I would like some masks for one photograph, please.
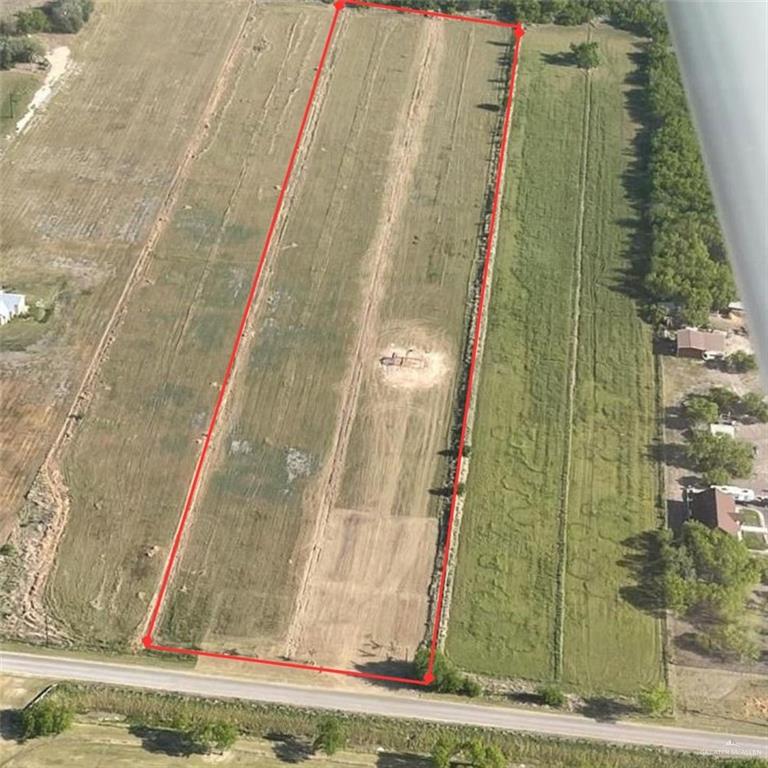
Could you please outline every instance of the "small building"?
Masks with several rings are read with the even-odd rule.
[[[26,314],[28,310],[25,297],[23,294],[8,293],[4,291],[0,290],[0,325],[4,325],[10,321],[14,317]]]
[[[714,423],[709,425],[709,430],[711,435],[725,435],[731,438],[735,438],[735,428],[733,425],[727,424]]]
[[[690,517],[712,529],[718,529],[732,535],[738,535],[740,524],[735,517],[736,509],[735,498],[712,487],[706,490],[695,493],[691,496],[689,504]]]
[[[726,334],[720,331],[705,331],[695,328],[685,328],[678,331],[676,336],[677,356],[701,359],[710,359],[714,357],[721,357],[725,355],[725,346]]]

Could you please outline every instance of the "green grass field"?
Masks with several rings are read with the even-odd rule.
[[[629,538],[654,526],[654,467],[646,456],[654,432],[654,384],[650,332],[638,321],[634,302],[617,287],[628,257],[634,214],[622,178],[634,160],[632,142],[636,129],[626,112],[627,76],[632,70],[633,38],[605,27],[591,33],[600,45],[602,65],[588,77],[562,57],[571,42],[585,39],[586,29],[541,28],[530,31],[524,40],[484,360],[479,383],[478,407],[447,649],[462,667],[486,674],[544,679],[561,675],[563,684],[584,690],[631,693],[659,678],[661,649],[658,623],[625,600],[622,590],[635,582],[622,561],[630,553]],[[562,671],[557,656],[558,613],[563,606]],[[567,544],[563,553],[558,526],[564,518]],[[564,574],[562,594],[556,587],[560,568]],[[578,226],[583,185],[583,230]],[[570,373],[572,350],[576,351],[574,380]],[[576,307],[579,264],[581,269],[578,314]],[[566,504],[565,477],[570,469]]]
[[[35,92],[40,86],[43,78],[38,74],[30,72],[9,70],[0,72],[0,141],[5,137],[14,135],[16,122],[23,116]]]

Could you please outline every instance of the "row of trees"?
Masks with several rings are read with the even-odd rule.
[[[206,753],[221,752],[233,746],[238,736],[238,731],[235,725],[228,721],[210,720],[189,720],[179,718],[168,724],[167,728],[179,733],[190,752]],[[69,703],[60,699],[55,694],[40,699],[24,709],[21,714],[21,734],[24,739],[29,739],[60,734],[70,728],[74,719],[74,711]]]
[[[616,26],[630,27],[644,34],[653,34],[657,30],[666,28],[660,4],[651,0],[392,0],[391,4],[411,8],[459,13],[484,10],[495,14],[502,18],[530,23],[554,23],[564,25],[576,25],[588,22],[597,17],[608,17]]]
[[[656,314],[658,305],[669,302],[677,306],[682,321],[694,325],[705,324],[709,311],[724,309],[736,296],[736,289],[725,256],[725,249],[701,155],[695,130],[690,118],[675,56],[671,48],[661,3],[654,0],[395,0],[395,4],[422,9],[437,9],[449,12],[485,9],[505,18],[534,23],[580,24],[602,16],[616,25],[653,38],[647,49],[647,89],[653,130],[648,167],[650,180],[649,221],[654,238],[650,264],[646,268],[645,285],[650,301],[649,314]],[[596,65],[596,51],[580,50],[580,65],[589,68]]]
[[[90,17],[93,11],[93,0],[55,0],[41,7],[18,11],[14,16],[0,20],[0,69],[10,69],[17,63],[23,63],[41,60],[45,52],[45,46],[31,35],[38,32],[74,33],[80,30]]]
[[[736,296],[735,286],[725,256],[725,249],[700,151],[696,132],[689,115],[676,59],[665,34],[661,34],[647,49],[648,100],[652,115],[652,134],[649,163],[650,197],[649,216],[653,239],[650,267],[646,276],[646,287],[653,302],[672,302],[678,307],[682,322],[697,325],[705,324],[710,311],[724,309]]]
[[[78,32],[89,19],[94,9],[94,0],[53,0],[40,7],[17,11],[15,15],[0,22],[0,34],[9,36],[30,34],[46,32],[70,34]]]

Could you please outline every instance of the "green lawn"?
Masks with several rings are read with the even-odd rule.
[[[25,114],[27,107],[35,92],[42,83],[42,77],[33,73],[21,71],[11,70],[7,71],[0,71],[0,139],[14,132],[17,121]]]
[[[632,141],[635,129],[625,110],[625,79],[632,68],[632,38],[605,27],[591,33],[600,45],[602,64],[592,75],[586,164],[576,376],[572,403],[569,394],[570,349],[574,325],[584,113],[588,90],[584,74],[557,56],[586,36],[586,29],[536,28],[524,39],[484,360],[479,383],[478,408],[447,645],[448,652],[462,667],[486,674],[546,679],[557,675],[558,568],[564,569],[562,683],[584,690],[631,693],[659,678],[661,649],[658,623],[625,600],[623,589],[635,581],[621,561],[632,553],[626,542],[631,537],[654,526],[654,468],[646,456],[654,432],[654,383],[650,332],[638,321],[635,304],[616,285],[628,260],[633,212],[625,192],[623,175],[633,161]],[[559,533],[560,519],[566,521],[567,544],[563,561]],[[573,426],[570,465],[567,458],[571,406]],[[566,468],[570,467],[568,503],[564,503]]]

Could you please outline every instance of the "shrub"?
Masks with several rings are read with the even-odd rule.
[[[44,47],[37,39],[26,37],[22,38],[0,37],[0,69],[10,69],[15,63],[36,61],[44,55],[45,51]]]
[[[470,456],[471,454],[471,445],[465,443],[462,447],[462,452],[461,450],[462,457],[466,458]]]
[[[46,14],[39,8],[33,8],[28,10],[22,10],[17,12],[15,17],[16,29],[16,34],[27,34],[39,32],[47,32],[50,28],[50,23]]]
[[[234,745],[238,735],[237,729],[232,723],[221,721],[195,723],[189,728],[186,735],[190,742],[204,752],[209,753],[216,751],[222,752]]]
[[[5,542],[0,548],[0,556],[11,557],[15,555],[17,551],[13,543],[9,542]]]
[[[73,719],[73,710],[63,702],[58,702],[51,697],[47,697],[30,705],[23,710],[21,720],[23,737],[26,739],[59,734],[66,730],[71,726]]]
[[[686,399],[684,406],[684,411],[686,418],[696,426],[717,422],[720,415],[720,411],[717,404],[709,398],[699,395],[693,395]]]
[[[666,685],[660,683],[655,687],[642,690],[638,696],[638,702],[641,710],[644,714],[655,717],[670,714],[672,711],[673,703],[672,694]]]
[[[737,350],[730,355],[725,360],[725,367],[728,372],[735,373],[745,373],[757,369],[757,363],[754,355],[741,350]]]
[[[740,412],[746,417],[760,423],[764,423],[768,422],[768,404],[761,394],[753,392],[749,392],[742,396],[739,405]]]
[[[436,654],[433,669],[434,679],[431,687],[438,692],[459,694],[473,697],[479,695],[482,691],[481,687],[477,682],[460,672],[444,653],[438,650]],[[430,654],[428,647],[421,647],[416,653],[414,659],[414,666],[418,677],[422,678],[427,674]]]
[[[318,726],[318,732],[313,745],[314,750],[323,752],[330,757],[346,745],[346,738],[340,720],[335,717],[326,717],[321,720]]]
[[[93,0],[54,0],[47,8],[47,12],[51,31],[59,33],[77,33],[90,17],[94,9]]]
[[[572,43],[570,48],[578,67],[582,69],[588,70],[596,68],[599,63],[598,43],[594,42],[585,42],[577,44]]]
[[[723,387],[712,387],[709,391],[707,397],[717,404],[721,414],[729,415],[740,405],[740,399],[738,395],[730,389]]]
[[[537,695],[543,704],[547,706],[558,708],[562,707],[566,701],[565,695],[560,688],[553,684],[540,686],[537,690]]]

